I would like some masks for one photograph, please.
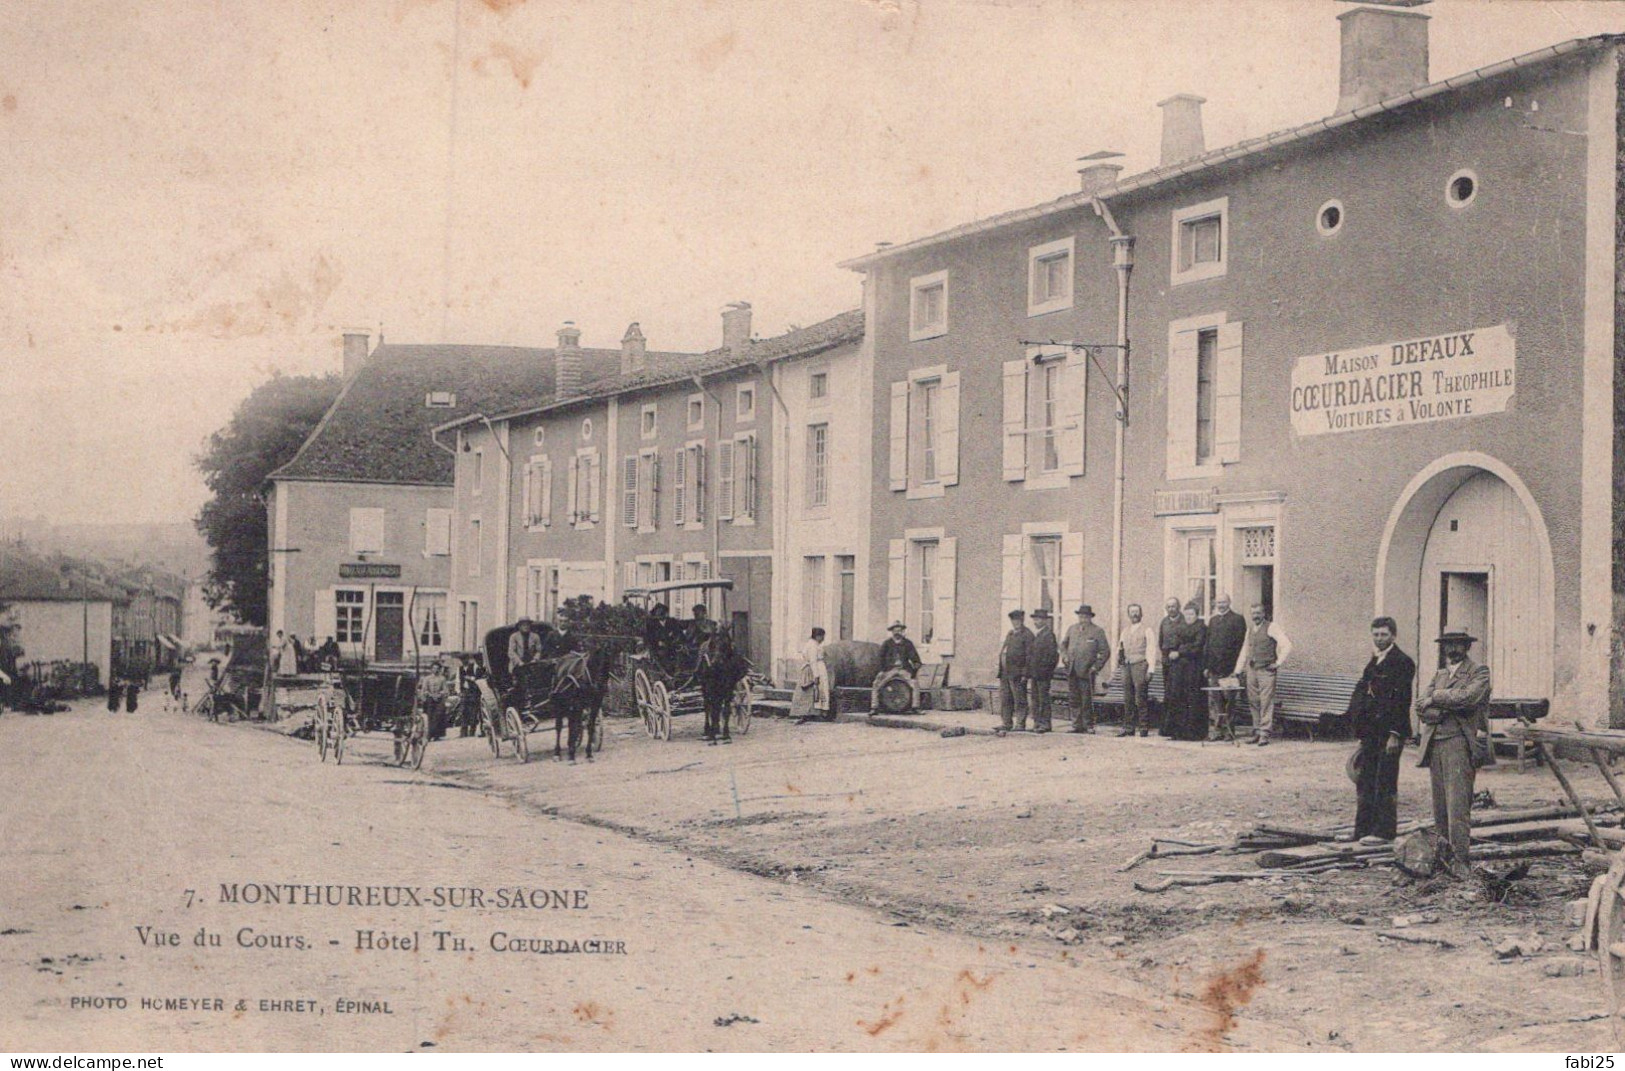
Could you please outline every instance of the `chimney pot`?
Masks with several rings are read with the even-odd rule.
[[[351,378],[367,360],[368,352],[369,334],[364,332],[349,332],[342,335],[343,351],[342,373],[345,379]]]
[[[1206,99],[1192,94],[1177,94],[1157,103],[1163,114],[1160,166],[1169,166],[1200,156],[1205,150],[1201,108]]]
[[[558,342],[554,357],[555,389],[556,397],[563,398],[580,393],[584,376],[584,365],[580,345],[581,332],[572,321],[566,321],[556,334]]]
[[[723,330],[723,346],[736,355],[741,355],[749,344],[751,337],[752,308],[749,302],[741,301],[728,304],[722,312]]]
[[[627,329],[621,342],[622,354],[621,369],[624,374],[641,369],[646,361],[646,339],[638,322],[632,322]]]
[[[1429,81],[1428,16],[1419,12],[1392,8],[1360,7],[1337,16],[1341,24],[1340,69],[1340,93],[1336,111],[1341,114],[1397,96],[1426,85]]]

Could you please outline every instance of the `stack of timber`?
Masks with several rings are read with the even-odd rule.
[[[1127,861],[1119,870],[1128,871],[1150,860],[1197,855],[1247,855],[1256,869],[1158,871],[1161,881],[1134,884],[1142,892],[1161,892],[1173,888],[1396,865],[1396,842],[1367,845],[1351,842],[1352,827],[1311,828],[1261,822],[1250,831],[1238,835],[1231,844],[1204,845],[1165,839],[1154,839],[1150,848]],[[1473,821],[1472,861],[1483,862],[1578,854],[1591,845],[1610,850],[1625,847],[1625,829],[1621,829],[1621,806],[1614,804],[1587,807],[1588,817],[1571,804],[1475,813]],[[1432,827],[1431,823],[1412,821],[1399,826],[1400,838]]]

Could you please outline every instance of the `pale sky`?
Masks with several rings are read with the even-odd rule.
[[[751,300],[759,335],[857,306],[860,278],[834,266],[884,240],[897,242],[1075,190],[1075,158],[1102,147],[1127,152],[1127,174],[1156,164],[1160,100],[1176,92],[1201,93],[1209,149],[1330,114],[1337,92],[1337,4],[1328,0],[858,0],[617,2],[610,0],[8,0],[0,9],[0,405],[0,517],[42,514],[58,522],[187,520],[206,496],[191,461],[206,437],[269,372],[336,371],[342,330],[383,330],[390,341],[550,345],[562,320],[577,320],[587,345],[615,346],[629,320],[640,320],[652,348],[705,349],[719,343],[722,304]],[[1625,30],[1625,3],[1441,0],[1429,5],[1434,80],[1576,36]]]

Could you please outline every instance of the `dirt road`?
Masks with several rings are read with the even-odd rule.
[[[672,742],[649,742],[629,722],[613,722],[610,748],[594,765],[495,763],[475,740],[436,745],[428,762],[440,775],[663,844],[921,925],[1033,949],[1035,956],[1086,960],[1169,998],[1231,1004],[1276,1029],[1277,1047],[1340,1050],[1598,1050],[1612,1048],[1594,957],[1570,953],[1564,904],[1585,894],[1590,877],[1571,861],[1541,861],[1501,899],[1409,880],[1388,869],[1144,893],[1132,886],[1163,871],[1251,868],[1245,857],[1203,857],[1154,863],[1124,874],[1119,867],[1156,837],[1223,844],[1259,820],[1323,827],[1353,820],[1353,791],[1342,770],[1351,743],[1284,740],[1267,749],[1062,734],[941,738],[933,733],[759,719],[749,736],[728,747],[705,747],[681,718]],[[1478,778],[1504,808],[1558,800],[1560,791],[1548,772],[1501,765]],[[1401,819],[1430,815],[1427,776],[1407,750],[1401,777]],[[1533,935],[1545,944],[1537,954],[1500,960],[1492,949],[1505,938]],[[1399,920],[1415,934],[1447,943],[1405,944],[1377,937]],[[1570,769],[1584,793],[1606,799],[1609,791],[1594,770]],[[551,732],[531,737],[533,753],[552,746]]]
[[[243,726],[216,726],[158,710],[153,696],[138,715],[110,715],[90,702],[53,717],[0,717],[0,785],[0,1049],[687,1049],[1141,1049],[1302,1047],[1300,1032],[1250,1021],[1244,1003],[1256,981],[1251,948],[1237,944],[1235,970],[1182,998],[1160,980],[1140,981],[1025,933],[994,940],[936,927],[711,861],[711,846],[761,840],[762,857],[771,859],[786,830],[752,822],[792,809],[752,797],[842,792],[874,822],[893,804],[879,784],[805,754],[792,765],[806,785],[785,787],[770,752],[802,741],[781,724],[728,752],[620,739],[595,767],[494,765],[476,740],[438,743],[417,775],[386,766],[387,737],[362,737],[342,767],[319,763],[312,745]],[[676,796],[705,814],[690,831],[706,852],[665,844],[547,815],[546,809],[595,799],[613,820],[681,826]],[[943,778],[935,791],[948,811],[991,790]],[[943,774],[904,747],[888,781]],[[497,905],[516,890],[550,890],[543,907]],[[1005,856],[1010,846],[964,844],[962,858]],[[877,873],[919,865],[911,854],[873,861]],[[693,760],[705,774],[690,778],[651,772]],[[978,885],[953,879],[958,862],[933,863],[965,895]],[[937,745],[896,733],[887,742]],[[487,776],[492,792],[467,790]],[[484,906],[466,906],[476,887]]]

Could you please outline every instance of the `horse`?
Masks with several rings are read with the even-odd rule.
[[[700,684],[705,709],[705,726],[703,737],[708,743],[731,743],[729,709],[736,686],[750,673],[750,663],[737,652],[727,631],[722,628],[701,644],[695,677]]]
[[[547,701],[553,711],[555,720],[555,758],[562,758],[561,741],[564,724],[568,723],[567,747],[569,762],[576,762],[576,751],[585,733],[585,755],[589,762],[593,760],[593,742],[607,691],[612,655],[607,648],[595,647],[586,651],[574,650],[559,657],[555,663],[553,679]]]

